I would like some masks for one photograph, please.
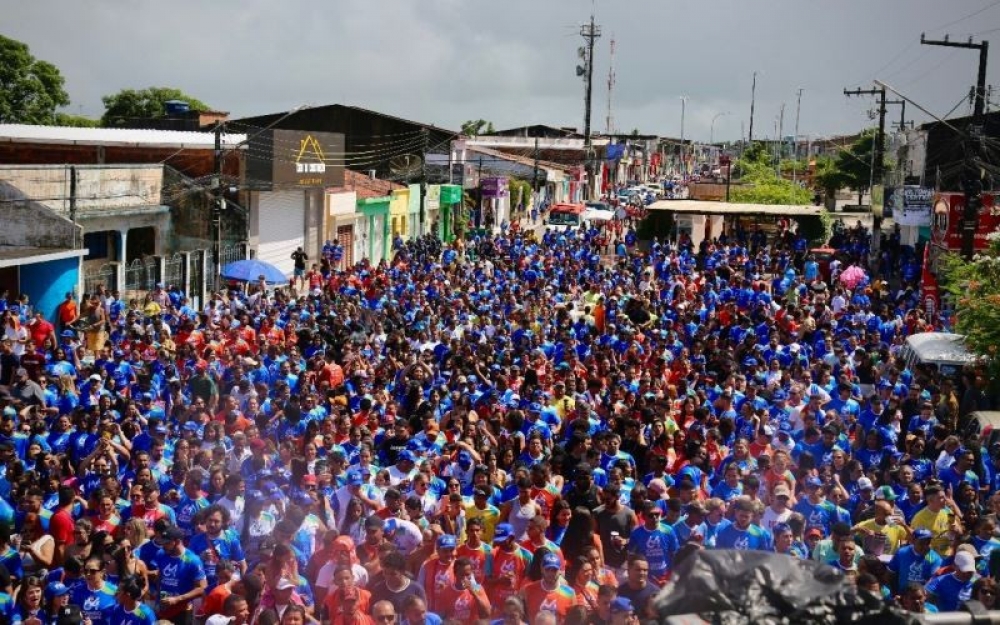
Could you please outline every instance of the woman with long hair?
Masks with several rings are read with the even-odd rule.
[[[572,560],[566,574],[566,579],[573,589],[576,597],[576,604],[584,606],[588,612],[594,612],[597,608],[599,585],[595,582],[596,577],[594,567],[590,560],[581,556]]]
[[[11,622],[24,623],[33,618],[41,623],[49,622],[46,617],[46,609],[44,603],[44,578],[32,575],[26,578],[19,588],[15,612],[15,619]],[[63,595],[68,597],[68,591]]]
[[[572,510],[560,547],[567,561],[572,561],[586,554],[588,549],[595,546],[601,548],[595,520],[590,510],[581,505]]]
[[[148,569],[143,561],[135,556],[135,550],[130,540],[124,539],[107,549],[103,557],[107,580],[111,583],[116,584],[123,578],[133,576],[140,578],[143,582],[143,587],[147,587],[148,575]]]
[[[349,537],[357,544],[363,542],[366,534],[364,524],[367,517],[365,504],[358,498],[352,497],[346,505],[344,517],[338,524],[338,531],[340,535]]]
[[[21,550],[22,565],[25,575],[36,573],[42,569],[51,567],[55,551],[55,545],[54,538],[43,529],[40,518],[37,513],[30,512],[25,515],[22,526],[20,550]]]
[[[569,503],[565,499],[560,499],[555,502],[550,513],[549,523],[546,532],[546,537],[557,545],[561,545],[573,516],[573,512]]]

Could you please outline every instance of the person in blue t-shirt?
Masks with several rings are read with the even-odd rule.
[[[117,623],[111,619],[112,613],[117,604],[115,597],[116,587],[104,579],[105,574],[103,560],[99,557],[90,557],[84,564],[84,583],[74,586],[70,594],[70,603],[80,607],[84,617],[94,625],[112,625]]]
[[[749,498],[739,498],[734,504],[734,522],[719,530],[715,539],[715,547],[722,549],[752,550],[773,551],[773,542],[771,534],[758,525],[752,523],[754,504]]]
[[[664,512],[652,501],[645,501],[642,516],[644,524],[632,530],[628,543],[628,553],[641,554],[645,556],[649,564],[650,569],[649,573],[651,578],[658,583],[666,579],[672,559],[679,547],[677,537],[671,526],[660,523]]]
[[[903,592],[911,584],[916,583],[922,586],[927,583],[942,564],[942,559],[930,546],[933,535],[931,531],[926,529],[918,529],[913,532],[913,543],[900,548],[893,556],[886,567],[895,575],[897,592]]]
[[[183,545],[184,533],[179,527],[169,526],[160,536],[162,548],[154,557],[150,567],[157,579],[156,591],[153,595],[158,606],[157,618],[174,622],[190,621],[194,601],[204,595],[207,582],[205,571],[201,559]]]
[[[156,615],[150,607],[140,602],[144,589],[144,585],[140,577],[130,575],[123,578],[118,587],[116,596],[118,604],[111,613],[111,622],[117,625],[156,625]]]
[[[836,521],[837,515],[836,505],[825,499],[825,488],[820,478],[813,476],[806,479],[804,487],[806,495],[794,506],[793,510],[803,515],[807,528],[817,527],[822,530],[824,536],[829,536],[832,524]]]
[[[926,585],[926,589],[934,605],[943,612],[957,611],[961,603],[971,598],[973,579],[976,574],[976,566],[975,557],[966,551],[960,551],[955,554],[954,561],[954,571],[933,577]]]
[[[223,529],[229,525],[230,517],[229,512],[222,506],[214,503],[201,514],[205,525],[205,532],[195,535],[189,545],[189,549],[200,557],[203,565],[207,581],[207,587],[206,592],[210,592],[218,583],[217,574],[218,564],[223,561],[229,561],[235,564],[241,575],[246,572],[247,564],[241,543],[239,534],[234,529]]]

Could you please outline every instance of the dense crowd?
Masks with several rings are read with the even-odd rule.
[[[653,598],[681,559],[700,549],[758,549],[829,562],[859,586],[911,611],[950,610],[972,596],[992,606],[1000,560],[997,526],[1000,449],[958,434],[967,413],[990,406],[983,372],[970,370],[956,380],[905,366],[895,358],[906,335],[939,327],[920,310],[914,291],[871,280],[847,289],[837,275],[867,254],[867,234],[861,227],[839,233],[842,256],[822,268],[802,238],[783,223],[776,231],[749,228],[693,249],[686,238],[637,247],[634,234],[602,255],[596,230],[545,235],[541,240],[520,230],[447,245],[429,236],[397,244],[393,262],[345,266],[339,246],[329,242],[319,263],[300,267],[290,285],[247,284],[213,293],[198,310],[176,285],[159,286],[139,301],[102,289],[77,301],[70,293],[57,311],[34,311],[26,300],[0,302],[5,325],[0,365],[0,613],[10,623],[334,623],[631,623],[653,614]]]

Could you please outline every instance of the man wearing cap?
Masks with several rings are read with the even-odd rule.
[[[508,597],[516,595],[527,575],[533,555],[517,543],[513,526],[508,523],[499,523],[496,528],[493,541],[492,558],[492,573],[487,582],[494,605],[499,608]]]
[[[576,595],[572,588],[563,582],[560,576],[561,563],[559,557],[553,553],[546,553],[542,559],[542,577],[539,581],[530,582],[523,587],[520,593],[528,614],[535,615],[543,611],[551,612],[560,622],[565,619],[567,612],[576,602]]]
[[[958,610],[961,603],[970,599],[971,595],[973,582],[976,575],[976,557],[967,551],[958,551],[954,558],[953,571],[939,575],[930,579],[925,587],[933,604],[942,612],[952,612]]]
[[[442,593],[456,582],[452,568],[455,558],[455,552],[457,548],[457,540],[454,535],[444,534],[437,538],[435,555],[422,564],[417,577],[417,581],[426,591],[428,607],[433,612],[441,613],[442,608],[444,607]]]
[[[183,545],[184,533],[178,526],[168,526],[159,537],[163,548],[152,561],[150,575],[155,581],[151,594],[157,601],[157,617],[181,624],[191,624],[194,620],[193,604],[195,600],[203,596],[207,585],[205,570],[200,558]]]
[[[484,487],[478,486],[473,489],[473,502],[469,505],[465,506],[465,517],[467,522],[473,519],[480,519],[482,523],[483,540],[492,543],[496,527],[499,522],[501,514],[500,509],[489,503],[490,492]]]
[[[806,497],[800,498],[793,510],[803,515],[807,528],[819,527],[824,535],[828,535],[831,527],[837,518],[837,507],[825,498],[825,488],[821,479],[815,476],[810,476],[805,481],[805,489]]]
[[[895,575],[897,592],[903,592],[908,585],[912,583],[923,585],[927,583],[933,575],[943,564],[943,560],[936,552],[931,549],[932,532],[926,529],[914,529],[912,533],[912,544],[901,547],[893,556],[886,567]]]

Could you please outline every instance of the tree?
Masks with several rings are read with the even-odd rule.
[[[54,125],[74,127],[100,127],[100,120],[86,117],[80,115],[76,115],[59,112],[55,116]]]
[[[166,116],[166,102],[172,100],[186,101],[191,110],[198,111],[210,110],[209,106],[197,99],[184,93],[180,89],[168,87],[150,87],[143,90],[125,89],[113,94],[102,97],[105,108],[105,112],[101,119],[101,125],[106,127],[121,126],[134,119],[152,119]]]
[[[840,149],[833,161],[833,168],[821,177],[821,183],[827,190],[847,187],[855,190],[859,197],[859,205],[863,203],[863,195],[871,187],[872,175],[873,152],[875,145],[876,130],[865,130],[850,147]]]
[[[52,63],[34,58],[26,44],[0,35],[0,123],[14,123],[50,125],[55,122],[56,108],[70,104],[69,96],[64,89],[64,79],[58,69]]]
[[[738,173],[741,184],[732,188],[730,196],[732,202],[741,203],[779,205],[805,205],[811,201],[811,193],[800,186],[776,174],[764,145],[760,143],[754,143],[746,149],[734,168]]]
[[[482,133],[489,134],[494,132],[494,127],[491,121],[481,119],[476,120],[468,120],[461,125],[461,134],[468,136],[477,136]]]
[[[965,345],[975,354],[986,357],[995,381],[1000,373],[1000,359],[997,354],[1000,343],[1000,233],[987,234],[988,247],[976,254],[971,262],[966,261],[956,254],[950,253],[942,255],[938,275],[943,291],[951,296],[955,316],[954,331],[966,336]]]

